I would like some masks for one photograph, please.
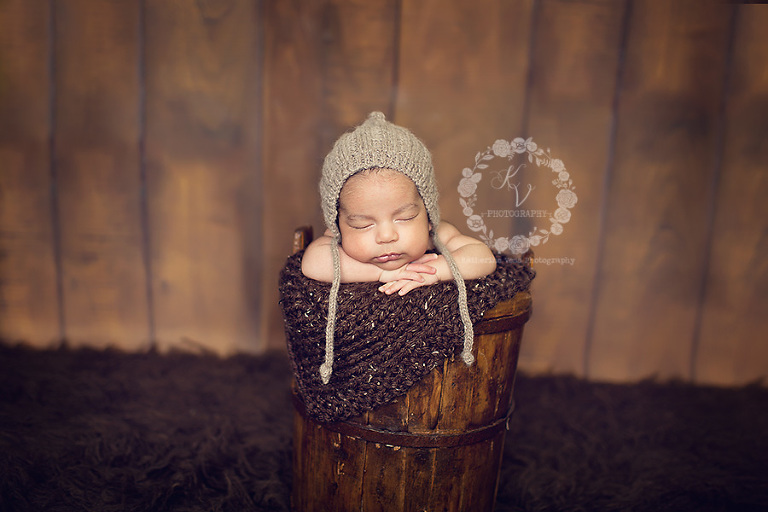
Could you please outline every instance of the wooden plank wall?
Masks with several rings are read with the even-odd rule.
[[[66,341],[74,346],[200,350],[226,354],[282,348],[284,342],[276,290],[279,270],[290,249],[292,228],[308,223],[322,229],[316,187],[322,159],[337,136],[375,109],[413,130],[432,150],[441,189],[443,217],[461,226],[465,220],[457,191],[462,168],[496,140],[530,136],[565,162],[577,188],[578,202],[563,234],[536,249],[539,273],[534,286],[534,315],[527,328],[520,365],[529,372],[566,372],[598,380],[629,381],[651,376],[729,385],[752,381],[768,374],[768,200],[768,7],[709,0],[475,0],[229,0],[138,2],[131,0],[0,0],[0,339],[43,347]],[[551,185],[546,175],[525,175],[540,191]],[[573,264],[551,263],[566,256]]]

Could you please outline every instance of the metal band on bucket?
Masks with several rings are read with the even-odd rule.
[[[308,416],[303,402],[294,389],[292,395],[295,408],[305,419],[334,432],[350,437],[370,442],[393,446],[417,448],[444,448],[464,446],[478,443],[492,438],[504,430],[508,428],[508,422],[514,410],[514,400],[506,415],[499,419],[482,427],[462,432],[440,434],[397,432],[378,429],[372,427],[350,422],[320,423]]]

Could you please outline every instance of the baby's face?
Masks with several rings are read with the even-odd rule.
[[[339,199],[339,224],[342,247],[347,254],[358,261],[373,264],[384,270],[394,270],[422,256],[430,248],[429,221],[424,204],[413,182],[405,175],[397,171],[386,169],[361,172],[350,177],[343,186]]]

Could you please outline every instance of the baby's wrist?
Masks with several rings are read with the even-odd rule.
[[[381,270],[380,274],[379,275],[378,281],[384,283],[390,282],[396,279],[395,271],[389,270]]]

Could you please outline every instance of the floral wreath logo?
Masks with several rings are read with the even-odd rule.
[[[511,141],[499,140],[485,150],[476,154],[474,167],[464,168],[462,172],[463,177],[458,185],[459,201],[467,218],[467,225],[472,231],[480,233],[479,237],[491,248],[501,252],[508,250],[515,255],[523,254],[530,248],[546,243],[552,235],[560,235],[563,231],[563,227],[571,218],[571,210],[576,204],[578,199],[571,179],[561,159],[552,158],[549,148],[544,152],[531,138],[525,139],[517,137]],[[518,185],[509,185],[508,179],[514,176],[523,165],[515,167],[514,156],[525,154],[530,163],[535,162],[537,167],[546,166],[556,175],[552,183],[557,189],[556,200],[558,207],[549,219],[550,223],[549,229],[538,229],[534,226],[527,236],[521,235],[494,238],[494,232],[486,227],[483,217],[474,212],[477,200],[477,183],[481,181],[482,175],[480,171],[489,167],[487,162],[497,157],[508,159],[511,166],[504,171],[497,171],[497,175],[491,180],[491,185],[498,189],[505,184],[514,189],[518,197],[515,202],[518,207],[527,199],[528,195],[520,203]],[[528,194],[534,188],[529,185]],[[501,185],[497,187],[494,182],[498,184],[501,179]]]

